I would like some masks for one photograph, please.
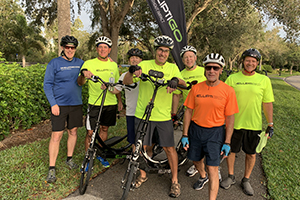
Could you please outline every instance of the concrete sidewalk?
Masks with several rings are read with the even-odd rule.
[[[121,188],[121,180],[127,168],[128,163],[127,161],[123,164],[118,164],[105,171],[105,173],[101,174],[92,180],[90,182],[86,192],[84,195],[80,195],[78,190],[65,199],[67,200],[89,200],[94,199],[113,200],[117,200],[121,198],[123,191]],[[244,171],[244,164],[245,154],[241,151],[237,156],[235,166],[235,174],[237,183],[228,190],[220,189],[219,188],[218,199],[227,200],[237,199],[250,200],[263,200],[267,193],[266,184],[266,179],[263,174],[264,174],[261,166],[261,159],[260,155],[257,155],[257,160],[250,179],[251,184],[256,194],[252,197],[245,195],[242,190],[240,184]],[[156,200],[172,199],[168,195],[171,184],[170,175],[168,174],[161,175],[155,174],[148,174],[149,179],[139,188],[133,191],[130,191],[128,198],[130,200]],[[180,167],[178,175],[179,181],[181,185],[181,195],[176,199],[189,199],[193,200],[204,199],[208,199],[208,184],[206,184],[202,190],[198,191],[194,190],[191,186],[199,179],[199,173],[193,177],[187,177],[185,174],[186,170],[193,164],[190,160],[188,163]],[[221,172],[223,178],[227,177],[227,171],[226,160],[221,165]],[[182,135],[180,131],[174,131],[178,138]],[[95,163],[99,165],[99,162]]]

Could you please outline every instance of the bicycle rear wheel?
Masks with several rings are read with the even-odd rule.
[[[79,192],[82,196],[84,194],[87,188],[92,172],[94,159],[93,160],[94,153],[93,151],[89,151],[87,155],[85,157],[81,167],[81,176],[80,183]]]
[[[133,178],[135,171],[134,173],[135,169],[134,171],[134,165],[131,165],[128,174],[126,181],[124,185],[126,186],[122,188],[124,189],[123,194],[121,200],[125,200],[127,197],[132,184]]]

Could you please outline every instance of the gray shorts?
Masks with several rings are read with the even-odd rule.
[[[158,143],[160,146],[165,147],[175,147],[174,138],[173,124],[172,120],[168,120],[170,121],[164,121],[160,122],[154,121],[150,121],[145,135],[143,145],[147,145],[151,147],[152,143]],[[139,118],[135,118],[135,124],[136,136],[136,140],[139,138],[141,130],[143,125],[143,121]],[[155,141],[153,141],[153,137],[153,135],[157,135]]]

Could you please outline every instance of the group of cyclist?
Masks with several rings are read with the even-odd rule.
[[[189,176],[193,176],[199,172],[201,178],[192,186],[197,190],[202,189],[205,183],[209,182],[209,199],[216,199],[219,187],[218,167],[220,163],[220,154],[227,158],[228,172],[228,177],[220,183],[221,188],[228,189],[235,183],[234,170],[235,154],[239,152],[241,147],[246,154],[245,173],[241,183],[244,192],[248,195],[255,194],[249,182],[250,175],[255,164],[256,148],[260,140],[259,136],[262,128],[261,103],[268,123],[266,134],[273,135],[273,104],[274,98],[270,78],[254,72],[261,59],[261,54],[255,49],[248,49],[242,55],[243,70],[228,77],[224,84],[219,78],[225,65],[224,57],[217,53],[212,53],[206,56],[203,61],[204,68],[196,65],[197,51],[194,47],[188,45],[182,48],[180,55],[186,68],[180,72],[176,64],[166,62],[174,46],[174,42],[170,37],[163,35],[154,39],[155,59],[142,61],[143,57],[142,51],[136,48],[128,50],[129,71],[119,76],[118,65],[108,57],[113,43],[107,36],[98,37],[95,43],[98,57],[90,60],[84,61],[74,57],[78,42],[76,38],[67,35],[61,39],[61,56],[50,61],[47,67],[44,80],[44,90],[51,106],[52,133],[49,145],[49,167],[47,182],[52,183],[56,181],[55,163],[58,154],[60,141],[66,124],[68,129],[67,156],[66,164],[71,169],[79,168],[72,159],[77,137],[77,128],[82,126],[82,111],[81,86],[94,75],[100,77],[105,81],[115,82],[120,81],[123,85],[110,89],[105,100],[100,120],[100,136],[103,141],[107,140],[108,128],[115,125],[117,109],[122,107],[118,101],[121,90],[125,88],[126,106],[126,118],[128,134],[128,140],[134,147],[135,139],[140,136],[134,133],[143,117],[146,106],[153,95],[154,87],[147,81],[139,81],[142,73],[147,74],[151,70],[163,72],[165,80],[169,80],[166,90],[158,90],[147,131],[144,140],[144,145],[151,146],[154,133],[159,136],[157,141],[166,153],[172,174],[169,196],[176,198],[181,194],[181,187],[178,181],[178,157],[175,149],[173,123],[176,119],[175,115],[181,96],[176,89],[178,85],[186,86],[186,82],[198,81],[196,85],[183,92],[184,105],[186,109],[184,116],[183,134],[181,141],[184,147],[188,152],[188,157],[194,164],[187,172]],[[104,88],[91,81],[87,81],[89,97],[88,102],[88,113],[86,119],[86,127],[87,131],[85,143],[86,151],[96,124],[100,104],[99,95]],[[145,171],[140,170],[140,174],[136,180],[135,187],[140,187],[148,178]],[[104,159],[100,158],[103,165],[109,166],[108,162]]]

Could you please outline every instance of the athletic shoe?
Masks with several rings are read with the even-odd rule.
[[[99,156],[97,156],[97,158],[105,168],[111,167],[110,166],[109,162],[105,159]]]
[[[195,166],[196,165],[192,165],[186,172],[186,175],[190,177],[192,177],[198,173],[198,171]]]
[[[236,177],[232,175],[230,176],[229,176],[224,180],[220,183],[220,185],[223,189],[227,189],[226,190],[230,188],[231,186],[232,185],[236,183],[235,178]]]
[[[205,178],[201,178],[201,176],[193,186],[194,189],[197,190],[201,190],[204,186],[209,180],[207,176]]]
[[[79,167],[76,163],[75,164],[71,158],[69,161],[66,161],[66,165],[71,169],[75,169]]]
[[[179,183],[172,183],[172,184],[169,194],[170,197],[177,198],[181,193],[181,187]]]
[[[47,180],[46,178],[47,183],[54,183],[56,180],[56,173],[55,169],[50,169],[48,173]]]
[[[246,195],[253,196],[254,192],[254,191],[250,184],[249,179],[243,178],[241,182],[241,186],[243,190],[243,191]]]

